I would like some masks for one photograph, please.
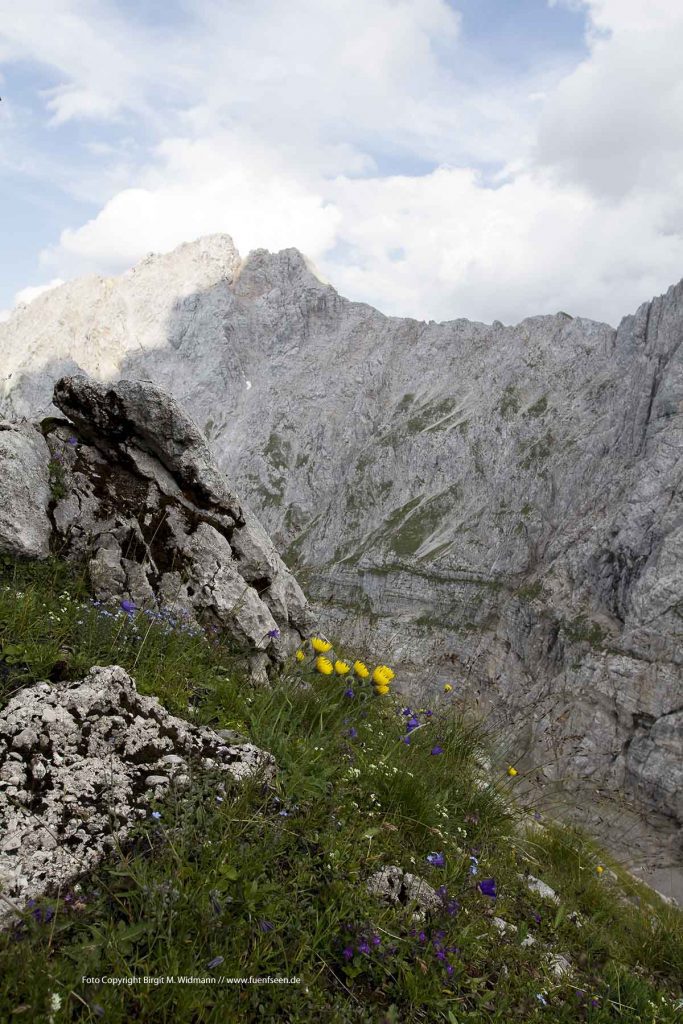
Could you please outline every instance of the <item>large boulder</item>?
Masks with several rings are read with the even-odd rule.
[[[0,713],[0,898],[0,921],[14,903],[55,890],[94,865],[124,837],[135,822],[151,815],[150,802],[167,794],[171,787],[186,786],[194,770],[209,770],[238,781],[260,773],[270,778],[274,770],[273,757],[249,743],[233,743],[208,728],[196,727],[169,714],[155,698],[140,696],[133,680],[118,666],[94,667],[83,680],[52,686],[45,681],[21,690]]]

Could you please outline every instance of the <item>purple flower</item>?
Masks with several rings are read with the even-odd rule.
[[[279,816],[285,817],[289,817],[289,812],[284,809],[278,812]]]
[[[540,924],[541,922],[541,915],[537,913],[533,913],[533,918],[536,924]]]
[[[372,946],[373,945],[378,947],[381,943],[381,937],[376,934],[371,937]]]
[[[272,630],[267,633],[267,636],[274,639],[278,639],[280,636],[280,632],[277,628]]]
[[[443,748],[439,745],[437,744],[432,748],[431,753],[432,756],[436,756],[444,753]]]
[[[412,715],[411,707],[407,707],[402,710],[402,715],[404,716],[408,716]]]
[[[536,821],[540,821],[541,820],[541,816],[540,812],[536,811],[534,813],[534,818]]]
[[[348,946],[344,948],[343,953],[345,960],[351,960],[354,954],[353,948]]]
[[[354,739],[358,736],[358,733],[355,727],[351,727],[348,731],[348,734],[349,738]]]
[[[359,953],[366,954],[370,954],[370,947],[367,941],[363,940],[357,948]]]
[[[454,969],[452,965],[448,962],[446,965],[446,971],[449,976],[453,974]]]
[[[436,950],[436,956],[438,960],[445,961],[446,959],[446,955],[444,951],[440,948]]]
[[[274,925],[270,922],[266,920],[261,920],[258,926],[260,931],[264,933],[270,932],[274,929]]]
[[[429,709],[424,712],[424,713],[426,717],[432,717],[433,713],[433,711]]]
[[[207,969],[210,970],[218,966],[224,962],[224,957],[220,956],[215,956],[207,965]]]
[[[496,884],[495,879],[490,878],[488,879],[484,879],[478,883],[478,888],[482,894],[494,899],[497,897]]]
[[[151,811],[151,817],[155,819],[155,820],[159,820],[161,817],[161,812],[157,811],[153,811],[152,813]]]
[[[131,613],[137,610],[135,603],[127,599],[125,599],[121,602],[120,606],[123,611],[127,613]]]
[[[420,931],[417,936],[419,942],[421,943],[425,943],[426,941],[426,934],[424,931]]]
[[[71,436],[67,439],[67,443],[72,446],[74,446],[78,444],[78,440],[75,436]]]
[[[418,719],[413,715],[408,721],[406,726],[408,734],[414,730],[414,729],[418,728],[420,724]]]
[[[347,688],[344,692],[344,696],[350,699],[354,697],[354,693],[353,689],[349,688]]]
[[[402,738],[403,743],[407,745],[410,745],[411,741],[410,735],[407,735]]]
[[[443,853],[433,852],[426,856],[427,862],[434,866],[440,867],[444,866],[445,862],[445,857]]]

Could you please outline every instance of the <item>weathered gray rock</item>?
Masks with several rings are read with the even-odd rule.
[[[418,913],[439,911],[443,906],[442,901],[432,886],[420,877],[404,871],[398,866],[390,865],[375,873],[367,881],[366,886],[369,894],[389,903],[405,905],[415,904],[418,909]]]
[[[564,956],[560,954],[551,954],[548,959],[548,968],[556,980],[561,980],[566,976],[571,974],[572,968],[570,961]]]
[[[169,714],[155,698],[140,696],[128,674],[119,666],[94,667],[82,681],[51,685],[43,682],[21,690],[0,713],[0,891],[15,902],[56,889],[95,864],[122,839],[135,821],[150,815],[150,800],[164,796],[172,785],[186,785],[193,771],[210,769],[238,781],[259,773],[271,778],[275,767],[273,757],[249,743],[229,743],[210,729],[195,727]],[[0,899],[0,919],[8,912],[9,904]]]
[[[14,557],[31,559],[45,557],[49,554],[51,527],[47,513],[50,500],[49,475],[50,452],[41,432],[28,422],[15,424],[0,421],[0,554],[8,554]]]
[[[553,903],[559,906],[560,900],[555,891],[551,887],[541,880],[531,875],[520,875],[519,877],[526,882],[529,891],[545,900]]]
[[[229,490],[225,479],[216,466],[204,436],[174,398],[147,381],[123,380],[108,388],[93,379],[76,376],[63,378],[56,382],[53,398],[55,405],[90,438],[102,437],[120,444],[130,442],[155,456],[182,488],[190,490],[196,503],[226,506],[234,521],[241,521],[242,513],[235,497]]]

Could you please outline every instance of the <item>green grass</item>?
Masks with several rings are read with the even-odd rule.
[[[577,833],[549,823],[542,832],[525,832],[511,799],[516,782],[498,769],[481,782],[482,731],[441,694],[406,744],[401,702],[395,697],[376,698],[360,680],[350,684],[313,673],[310,662],[289,664],[269,689],[251,688],[244,675],[244,654],[211,633],[193,636],[178,628],[92,606],[78,571],[54,561],[40,566],[5,566],[0,581],[0,704],[25,684],[54,675],[78,679],[93,664],[119,663],[134,675],[142,692],[157,695],[170,710],[205,725],[237,728],[277,758],[275,782],[253,781],[217,800],[217,778],[197,774],[189,790],[172,793],[160,807],[161,819],[142,822],[115,856],[71,887],[40,901],[24,920],[0,935],[0,1021],[49,1021],[52,996],[61,1000],[52,1022],[222,1022],[472,1022],[672,1022],[683,976],[683,932],[680,915],[641,887],[639,908],[624,899],[636,884],[597,875],[595,865],[606,857]],[[398,864],[447,889],[442,911],[424,924],[414,921],[411,907],[387,907],[366,895],[365,878],[387,864]],[[535,898],[518,875],[527,870],[556,888],[560,907]],[[571,977],[554,980],[544,958],[555,951],[572,962]],[[300,979],[295,984],[232,984],[220,979],[269,976]],[[495,877],[499,897],[494,901],[477,890],[477,881]],[[216,979],[204,984],[156,983],[172,976]],[[502,937],[492,924],[494,914],[518,928]],[[444,853],[444,867],[432,867],[425,858],[433,852]],[[478,876],[470,874],[471,856],[478,859]],[[530,949],[521,944],[528,934],[537,940]],[[119,979],[118,985],[82,979]],[[581,928],[569,916],[580,912]]]

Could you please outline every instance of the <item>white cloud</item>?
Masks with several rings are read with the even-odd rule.
[[[461,18],[445,0],[292,0],[226,4],[197,0],[179,32],[155,30],[129,22],[106,0],[55,0],[59,33],[39,16],[39,0],[23,0],[9,29],[14,55],[27,54],[56,70],[60,81],[43,95],[54,130],[72,119],[125,120],[126,149],[118,164],[116,141],[89,140],[89,154],[109,159],[117,180],[96,218],[63,230],[58,243],[43,251],[43,265],[59,276],[123,270],[151,250],[162,251],[201,235],[227,231],[243,253],[254,247],[300,247],[341,291],[394,313],[436,319],[464,316],[508,321],[559,309],[612,322],[683,275],[683,91],[679,55],[683,48],[683,8],[677,0],[563,0],[586,11],[588,54],[574,69],[546,64],[535,73],[502,74],[463,45]],[[145,128],[146,149],[130,142],[136,126]],[[415,166],[427,172],[396,174],[396,168]]]
[[[622,197],[635,187],[681,193],[683,154],[683,76],[680,69],[683,50],[683,5],[677,0],[589,0],[591,54],[548,95],[539,128],[536,158],[541,165],[554,167],[562,180],[578,183],[609,200]]]

